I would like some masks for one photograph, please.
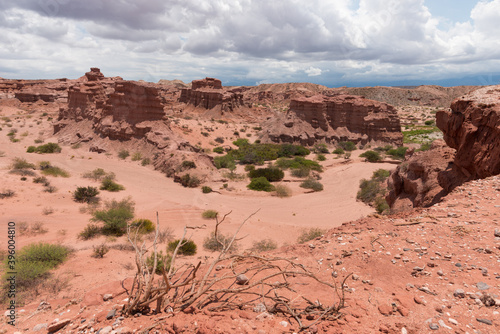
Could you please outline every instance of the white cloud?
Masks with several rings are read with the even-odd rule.
[[[322,74],[322,70],[319,68],[315,68],[317,67],[310,66],[309,68],[304,71],[309,77],[318,76]]]

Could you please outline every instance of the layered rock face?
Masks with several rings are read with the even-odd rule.
[[[72,82],[73,81],[65,79],[45,80],[18,80],[0,79],[0,99],[15,98],[24,103],[33,103],[38,101],[49,102],[59,102],[63,103],[67,101],[67,91]]]
[[[218,106],[222,112],[227,111],[232,111],[243,104],[243,95],[240,89],[223,89],[220,80],[212,78],[206,78],[202,80],[196,80],[192,82],[192,87],[181,89],[181,95],[178,102],[194,105],[196,107],[200,107],[204,109],[212,109]]]
[[[327,142],[350,141],[361,144],[374,143],[390,143],[396,145],[402,145],[402,137],[399,117],[395,109],[388,104],[348,95],[340,95],[329,97],[318,95],[308,98],[304,97],[292,99],[289,110],[285,116],[278,115],[277,119],[271,120],[266,126],[266,135],[273,142],[296,142],[306,145],[312,145],[319,140],[323,140]]]
[[[500,86],[492,86],[479,89],[453,102],[449,111],[438,111],[436,115],[436,124],[443,132],[443,138],[449,146],[457,150],[454,162],[467,179],[484,178],[495,175],[500,174]]]
[[[438,201],[456,187],[467,181],[500,174],[500,86],[492,86],[479,89],[454,101],[451,105],[451,110],[445,111],[438,111],[436,115],[436,124],[443,132],[446,145],[441,141],[435,142],[430,151],[417,153],[409,157],[392,173],[389,183],[391,191],[387,198],[388,203],[395,212],[415,207],[432,205]]]

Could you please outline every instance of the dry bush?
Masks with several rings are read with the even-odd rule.
[[[303,243],[314,239],[321,236],[325,233],[325,230],[317,228],[310,228],[310,229],[302,231],[302,232],[298,238],[297,242],[299,243]]]
[[[285,185],[281,185],[281,184],[275,186],[276,196],[282,198],[290,197],[292,194],[292,192],[290,188]]]
[[[42,212],[44,216],[45,215],[49,215],[53,213],[54,213],[54,209],[51,207],[45,207]]]
[[[15,193],[13,190],[9,189],[5,190],[4,189],[1,193],[0,191],[0,199],[12,197],[16,194]]]
[[[105,254],[106,254],[109,252],[110,248],[104,243],[101,244],[96,246],[93,246],[93,252],[91,256],[95,258],[103,258]]]
[[[161,266],[161,280],[154,279],[162,253],[157,249],[157,236],[152,244],[138,243],[136,238],[139,234],[128,231],[128,238],[136,253],[136,275],[126,303],[122,309],[122,315],[131,316],[137,313],[150,312],[153,308],[158,313],[168,304],[173,314],[192,308],[212,311],[252,309],[258,304],[263,305],[267,312],[276,315],[280,314],[297,322],[300,332],[322,321],[334,321],[341,316],[340,310],[344,308],[344,286],[349,274],[338,284],[334,279],[332,283],[323,281],[303,265],[290,259],[277,257],[265,257],[254,255],[230,255],[228,251],[241,228],[257,211],[241,223],[229,242],[215,257],[213,261],[201,267],[201,261],[196,264],[185,264],[176,269],[175,264],[179,249],[185,239],[188,229],[196,229],[201,227],[185,227],[183,235],[169,260],[169,266]],[[312,300],[310,288],[312,283],[325,289],[322,297]],[[166,315],[140,333],[146,333],[166,321]],[[218,231],[228,213],[221,220],[217,220],[214,235],[218,240]],[[159,231],[159,219],[157,218],[157,231]],[[215,276],[216,268],[221,271]]]
[[[276,249],[278,245],[277,244],[274,240],[270,239],[263,239],[265,240],[256,241],[254,242],[252,247],[250,250],[254,252],[261,252],[268,251]]]

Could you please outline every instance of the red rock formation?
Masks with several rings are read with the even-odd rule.
[[[383,103],[349,95],[340,95],[328,97],[318,95],[308,98],[296,98],[291,100],[290,109],[284,117],[280,115],[268,123],[266,127],[266,136],[273,142],[298,142],[305,145],[311,145],[318,140],[324,140],[328,142],[351,141],[362,144],[371,143],[391,143],[397,145],[402,145],[402,137],[399,119],[395,109],[391,106]]]
[[[468,179],[484,178],[495,175],[500,174],[500,85],[482,88],[454,101],[449,111],[439,111],[436,115],[436,125],[443,131],[444,139],[449,146],[457,150],[454,162],[464,176]]]
[[[105,78],[103,74],[101,72],[99,68],[93,67],[95,68],[91,68],[91,71],[85,73],[85,77],[86,77],[88,81],[97,81],[102,80]]]
[[[194,105],[196,107],[200,107],[204,109],[212,109],[216,107],[220,107],[221,111],[232,111],[239,106],[243,105],[243,95],[240,89],[223,89],[220,80],[212,78],[206,78],[202,80],[196,80],[192,82],[192,88],[185,88],[181,90],[181,95],[178,102]]]
[[[405,161],[392,173],[389,183],[390,193],[387,198],[388,203],[395,212],[410,208],[434,204],[456,187],[467,181],[500,174],[500,86],[492,86],[479,89],[454,101],[449,111],[438,111],[436,115],[436,124],[443,132],[445,141],[450,147],[445,146],[442,141],[436,141],[430,151],[416,153]]]

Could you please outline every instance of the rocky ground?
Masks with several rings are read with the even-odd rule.
[[[323,236],[304,244],[284,247],[265,255],[296,258],[322,279],[339,283],[343,278],[352,273],[345,283],[345,307],[341,311],[341,317],[335,321],[321,321],[304,331],[312,333],[423,333],[427,332],[446,333],[495,333],[500,331],[499,315],[500,305],[500,176],[465,183],[457,188],[441,202],[428,209],[419,210],[407,215],[387,217],[372,216],[344,224],[329,231]],[[270,313],[253,305],[243,309],[221,312],[212,312],[202,309],[192,309],[189,314],[163,312],[157,315],[149,314],[128,318],[121,317],[119,310],[126,297],[119,282],[114,282],[89,292],[81,298],[38,301],[19,310],[19,332],[46,332],[64,325],[59,333],[124,333],[141,332],[159,322],[149,333],[297,333],[300,327],[294,319]],[[311,290],[309,297],[318,299],[321,303],[330,305],[339,301],[335,294]],[[4,323],[2,331],[6,333],[12,331]],[[315,321],[302,319],[305,324]]]

